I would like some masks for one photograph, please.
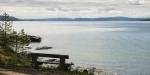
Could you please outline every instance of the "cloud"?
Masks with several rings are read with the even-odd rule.
[[[108,16],[123,16],[140,17],[144,17],[150,15],[150,1],[148,0],[0,0],[0,8],[5,10],[5,9],[10,13],[15,16],[28,17],[38,17],[36,16],[45,17],[91,17]]]
[[[141,5],[142,3],[142,1],[140,0],[129,0],[130,4],[137,5]]]

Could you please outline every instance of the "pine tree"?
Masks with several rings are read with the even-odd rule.
[[[7,48],[10,47],[14,49],[15,47],[15,51],[18,52],[19,49],[22,48],[24,47],[22,46],[28,45],[30,42],[30,40],[28,36],[24,31],[24,29],[22,29],[18,34],[12,27],[12,20],[11,20],[9,15],[7,13],[3,13],[5,14],[2,14],[2,18],[0,22],[0,35],[1,33],[0,38],[1,38],[0,41],[1,39],[0,44],[3,48]]]
[[[2,17],[0,24],[1,38],[2,46],[5,48],[10,44],[9,41],[10,40],[9,37],[12,32],[12,21],[10,19],[9,15],[6,13],[4,13],[1,15]]]
[[[19,52],[18,50],[21,50],[22,50],[22,49],[24,46],[29,44],[30,43],[30,39],[28,35],[24,32],[24,29],[23,29],[17,34],[16,39],[16,43],[15,41],[16,45],[16,51]],[[20,51],[21,52],[23,51]]]

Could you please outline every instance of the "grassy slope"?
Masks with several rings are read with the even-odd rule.
[[[17,66],[29,66],[30,64],[30,62],[26,57],[16,53],[13,51],[12,50],[0,49],[0,65],[4,65]]]

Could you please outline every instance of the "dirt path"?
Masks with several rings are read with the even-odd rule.
[[[63,74],[63,72],[38,72],[37,70],[31,68],[0,68],[0,75],[66,75],[66,74]],[[68,74],[67,75],[68,75]]]
[[[27,74],[18,72],[12,71],[8,69],[4,69],[0,68],[0,75],[30,75],[32,74]]]

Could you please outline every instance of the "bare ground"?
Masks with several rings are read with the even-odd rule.
[[[10,69],[6,68],[0,68],[0,75],[65,75],[60,73],[61,72],[57,72],[53,73],[55,72],[51,72],[45,73],[47,72],[43,73],[45,72],[38,72],[37,70],[29,68],[8,68]]]

